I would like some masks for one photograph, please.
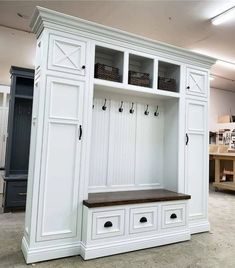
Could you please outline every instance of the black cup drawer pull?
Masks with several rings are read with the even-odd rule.
[[[178,216],[174,213],[172,214],[171,214],[170,218],[172,219],[176,219],[177,217]]]
[[[144,223],[147,222],[147,218],[145,217],[141,217],[140,222],[140,223]]]
[[[107,228],[114,226],[113,225],[111,221],[107,221],[106,223],[105,221],[104,227]]]

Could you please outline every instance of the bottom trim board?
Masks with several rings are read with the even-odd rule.
[[[190,240],[191,236],[189,230],[188,231],[184,231],[176,233],[171,234],[167,234],[150,237],[140,238],[139,239],[108,243],[104,245],[94,245],[90,246],[88,245],[84,245],[81,241],[81,251],[80,253],[84,260],[92,259],[116,254],[128,252],[143,249],[159,246],[173,243],[185,241]]]
[[[76,243],[52,246],[42,247],[35,247],[31,249],[29,248],[28,243],[25,237],[23,237],[22,242],[21,248],[26,262],[27,264],[42,261],[60,258],[77,255],[81,254],[80,253],[80,241]]]
[[[210,223],[206,220],[202,220],[204,221],[198,221],[192,222],[194,221],[190,222],[189,220],[189,225],[190,233],[193,234],[199,233],[206,232],[210,231]]]

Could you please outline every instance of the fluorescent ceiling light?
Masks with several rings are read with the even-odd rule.
[[[231,19],[234,19],[235,17],[235,6],[231,8],[218,15],[211,19],[212,24],[214,25],[218,25],[222,23],[226,22]]]
[[[218,60],[217,59],[216,64],[218,64],[224,67],[228,68],[232,69],[230,68],[235,69],[235,63],[222,60]]]

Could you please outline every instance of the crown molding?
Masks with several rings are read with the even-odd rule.
[[[81,33],[81,32],[89,38],[90,37],[95,35],[97,39],[101,38],[101,39],[105,38],[109,40],[114,40],[120,42],[124,42],[128,44],[143,47],[146,49],[153,50],[179,58],[181,61],[190,62],[195,62],[209,69],[216,61],[216,59],[211,57],[207,56],[178,47],[161,42],[158,42],[148,38],[143,37],[130,33],[117,29],[109,27],[96,23],[61,13],[41,7],[37,6],[31,20],[30,26],[33,32],[38,36],[39,36],[44,28],[48,28],[57,30],[61,30],[72,33],[76,32]]]

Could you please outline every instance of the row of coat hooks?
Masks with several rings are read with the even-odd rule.
[[[134,114],[135,110],[134,109],[134,102],[132,102],[131,107],[129,111],[130,114]],[[103,111],[106,111],[107,107],[106,102],[107,104],[107,99],[105,99],[102,108]],[[156,117],[159,116],[159,111],[158,104],[154,113],[154,117],[155,115]],[[121,114],[123,111],[123,101],[121,101],[120,106],[118,110]],[[145,115],[149,115],[149,106],[147,103],[146,108],[144,112]],[[94,109],[94,105],[93,103],[93,107]]]

